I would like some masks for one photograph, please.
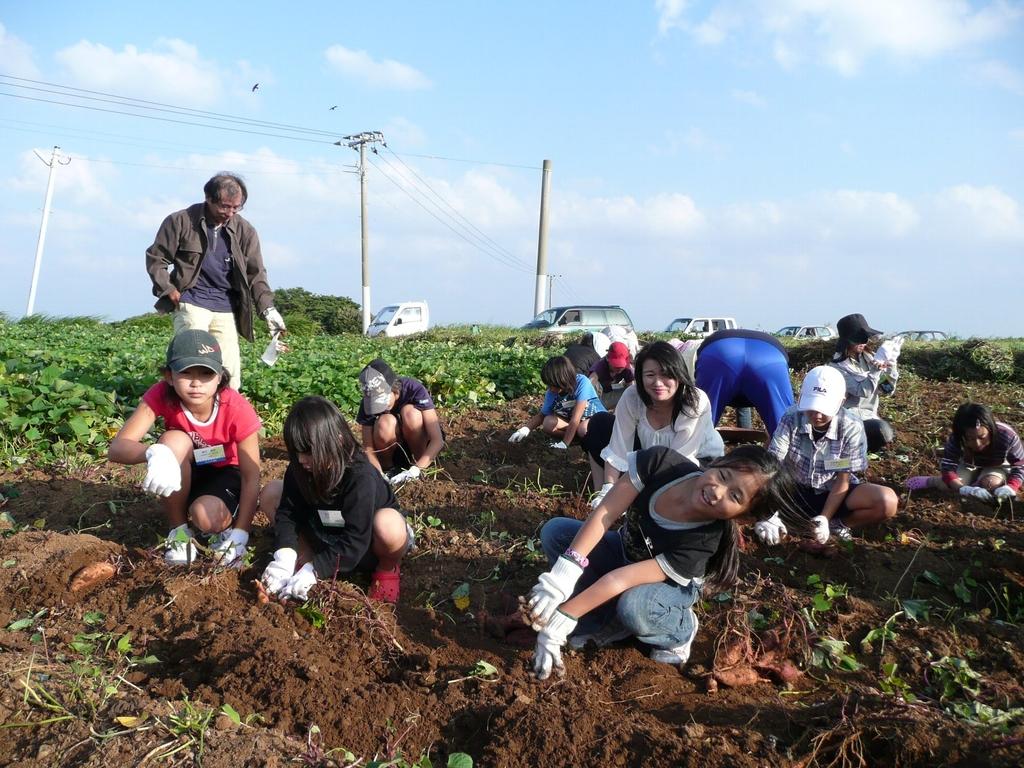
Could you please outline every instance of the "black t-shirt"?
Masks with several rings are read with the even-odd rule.
[[[299,530],[315,539],[317,552],[312,561],[318,578],[331,578],[336,572],[347,573],[355,569],[371,549],[373,517],[377,510],[388,507],[399,509],[393,489],[377,469],[370,464],[364,453],[357,451],[328,503],[316,504],[306,502],[301,493],[296,474],[297,468],[291,463],[286,470],[282,497],[275,520],[275,547],[297,549]]]
[[[684,585],[695,579],[703,578],[708,560],[717,552],[724,528],[724,522],[720,520],[690,523],[673,523],[683,527],[670,529],[663,526],[652,517],[656,500],[664,490],[690,477],[702,475],[702,469],[672,450],[661,445],[629,454],[629,478],[639,493],[627,512],[620,532],[626,556],[634,562],[655,558],[669,579]]]
[[[592,366],[601,359],[595,350],[591,346],[580,344],[571,344],[565,349],[564,356],[570,359],[574,366],[577,373],[587,376]]]

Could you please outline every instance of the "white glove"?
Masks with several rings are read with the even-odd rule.
[[[822,544],[826,544],[830,537],[830,532],[829,519],[823,515],[819,515],[812,518],[810,522],[812,527],[812,534],[817,543]]]
[[[311,563],[306,563],[288,582],[285,586],[283,592],[283,596],[303,601],[307,600],[309,591],[317,582],[316,575]]]
[[[530,428],[526,426],[523,426],[519,428],[509,437],[508,442],[513,443],[517,443],[521,441],[530,434]]]
[[[560,450],[566,450],[569,448],[564,441],[562,440],[555,442],[551,443],[549,447],[553,449]]]
[[[171,565],[188,565],[195,558],[194,541],[194,532],[187,523],[183,523],[170,531],[167,535],[164,554],[165,562]]]
[[[970,498],[972,497],[980,501],[987,502],[993,502],[993,495],[987,490],[981,487],[964,485],[959,490],[960,495],[965,498]]]
[[[610,490],[614,487],[614,483],[606,482],[590,501],[590,505],[592,509],[596,509]]]
[[[214,559],[222,566],[241,568],[243,564],[250,533],[236,528],[229,528],[215,535],[211,541],[211,547]]]
[[[421,474],[421,470],[418,466],[415,465],[389,478],[389,482],[394,489],[408,481],[415,480],[419,478]]]
[[[548,623],[538,635],[533,663],[533,670],[537,680],[546,680],[554,669],[559,676],[564,676],[564,665],[561,654],[561,650],[568,637],[575,629],[578,621],[557,610]]]
[[[275,308],[271,306],[264,311],[263,315],[267,323],[269,332],[272,336],[276,333],[286,332],[286,327],[282,316]]]
[[[297,550],[290,548],[280,548],[274,554],[274,558],[262,574],[261,580],[270,594],[277,594],[282,591],[295,574],[295,567],[297,559]]]
[[[895,364],[900,355],[901,350],[904,340],[903,336],[899,338],[889,339],[882,343],[876,352],[874,357],[878,362]]]
[[[527,610],[532,628],[539,631],[547,624],[560,605],[570,597],[583,570],[578,564],[566,557],[560,556],[550,570],[540,576],[538,582],[531,591],[527,606]]]
[[[788,530],[780,518],[779,512],[775,512],[772,517],[765,520],[761,520],[756,522],[753,529],[756,536],[763,543],[770,545],[777,545],[780,541],[782,537],[788,534]]]
[[[181,470],[179,461],[172,450],[168,446],[161,443],[157,443],[148,447],[145,453],[147,461],[147,473],[142,485],[144,491],[163,497],[167,497],[181,489]]]
[[[1001,504],[1007,499],[1012,500],[1016,498],[1017,492],[1012,488],[1006,485],[1002,485],[995,489],[994,494],[997,503]]]

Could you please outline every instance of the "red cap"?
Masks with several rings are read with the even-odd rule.
[[[616,368],[623,368],[628,365],[630,357],[628,347],[622,342],[612,342],[609,348],[606,358],[609,364]]]

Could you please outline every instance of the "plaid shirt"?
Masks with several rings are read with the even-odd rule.
[[[767,449],[784,464],[795,482],[800,485],[822,492],[829,490],[840,472],[849,473],[851,486],[857,483],[856,473],[864,471],[867,467],[867,443],[862,420],[844,408],[832,419],[824,436],[816,442],[813,438],[812,425],[795,404],[784,413]]]

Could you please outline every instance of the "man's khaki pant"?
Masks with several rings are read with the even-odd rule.
[[[233,312],[217,312],[182,302],[172,314],[175,334],[188,329],[198,329],[207,331],[220,342],[223,366],[230,373],[230,387],[238,391],[241,383],[241,363],[238,336]]]

